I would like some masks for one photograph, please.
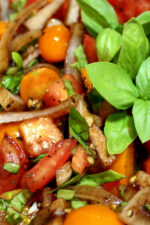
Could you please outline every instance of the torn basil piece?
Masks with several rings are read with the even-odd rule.
[[[16,174],[17,174],[20,168],[20,165],[13,163],[6,163],[3,165],[3,169],[11,173]]]
[[[97,174],[87,175],[82,178],[79,182],[78,185],[87,185],[96,187],[103,184],[116,181],[120,180],[124,178],[125,178],[125,176],[116,172],[112,170],[107,170],[109,171],[102,172]]]

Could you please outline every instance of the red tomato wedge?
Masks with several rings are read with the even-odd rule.
[[[66,80],[70,81],[74,90],[76,94],[82,94],[83,91],[81,86],[79,82],[76,80],[72,74],[68,74],[66,75],[65,75],[61,78],[54,82],[47,90],[44,95],[43,99],[45,104],[49,107],[57,105],[61,102],[65,100],[69,97],[67,90],[65,87],[63,80],[63,79]]]
[[[98,60],[96,46],[96,39],[87,34],[84,34],[83,42],[84,48],[84,50],[85,52],[89,63],[97,62]]]
[[[55,177],[56,173],[57,170],[62,167],[69,158],[71,155],[71,151],[74,147],[76,143],[76,140],[67,139],[59,142],[52,146],[47,155],[42,159],[30,170],[25,173],[22,180],[22,184],[23,188],[27,187],[29,188],[31,192],[35,192],[40,189],[44,187],[46,185]]]
[[[25,154],[19,145],[15,142],[13,138],[12,138],[6,134],[3,139],[1,144],[0,159],[0,194],[4,193],[2,192],[10,191],[18,187],[20,180],[25,171],[25,168],[28,162],[28,160]],[[19,164],[20,166],[20,168],[17,174],[14,174],[10,173],[3,169],[3,166],[6,162]]]

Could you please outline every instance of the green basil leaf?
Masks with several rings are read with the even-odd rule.
[[[10,224],[14,225],[19,223],[22,219],[21,212],[23,208],[28,201],[32,196],[31,192],[28,191],[30,190],[24,189],[23,191],[14,196],[12,200],[11,199],[7,209],[6,214],[6,218],[5,216],[6,222],[7,220]]]
[[[13,1],[13,2],[10,7],[15,10],[15,11],[20,12],[22,9],[26,4],[27,0],[16,0],[18,1]]]
[[[87,63],[88,65],[88,61],[84,51],[84,49],[82,45],[78,46],[78,48],[74,51],[74,55],[75,55],[78,61],[79,65],[79,69],[83,68],[83,66],[84,68]]]
[[[99,61],[108,61],[108,62],[112,60],[119,50],[121,46],[122,39],[120,34],[114,30],[109,28],[106,28],[97,36],[96,43],[97,52]]]
[[[150,204],[148,203],[147,202],[144,206],[145,209],[149,211],[150,211]]]
[[[17,17],[19,13],[13,13],[9,14],[9,20],[10,22],[14,20],[15,18],[16,20],[16,16]]]
[[[0,199],[0,210],[5,211],[6,211],[9,204],[9,201],[4,199]]]
[[[2,86],[6,87],[5,88],[9,90],[14,94],[18,94],[20,89],[20,83],[24,75],[22,74],[18,75],[20,74],[16,75],[17,76],[13,75],[6,75],[2,77],[2,81],[1,82]]]
[[[20,168],[20,165],[19,164],[11,163],[6,163],[3,165],[3,169],[11,173],[16,174],[17,174]]]
[[[89,127],[86,121],[81,115],[75,108],[71,107],[70,110],[69,121],[69,125],[75,133],[85,141],[88,141],[89,139]]]
[[[150,140],[150,101],[147,100],[137,99],[134,104],[132,112],[133,114],[134,121],[136,129],[136,130],[141,141],[143,143],[148,142],[146,141]]]
[[[56,192],[57,191],[68,186],[75,184],[80,181],[80,180],[83,176],[85,174],[79,175],[81,174],[78,174],[65,183],[58,187],[49,192],[50,193]]]
[[[47,155],[46,154],[42,154],[37,157],[38,158],[32,159],[32,162],[37,163],[43,158]]]
[[[105,124],[104,132],[107,140],[107,147],[109,154],[119,154],[123,152],[132,142],[136,139],[137,135],[134,124],[133,117],[128,115],[126,112],[123,112],[119,113],[115,113],[109,116],[106,121]]]
[[[89,204],[85,201],[82,201],[77,199],[73,199],[74,200],[71,200],[70,204],[72,205],[70,206],[74,209],[77,209],[87,205]]]
[[[89,92],[87,98],[88,96],[88,104],[91,109],[92,107],[93,112],[97,114],[100,108],[101,107],[104,100],[104,98],[99,94],[95,88],[94,88]]]
[[[75,95],[75,92],[73,88],[72,84],[70,80],[63,79],[63,81],[64,85],[67,90],[69,96]]]
[[[81,10],[81,15],[82,21],[86,29],[90,35],[96,38],[97,36],[102,30],[103,29],[100,24],[93,20],[93,18],[92,20],[90,16],[88,16],[84,10]]]
[[[150,25],[150,11],[147,11],[141,14],[137,17],[136,18],[140,23],[142,25],[146,35],[148,35],[150,32],[150,27],[149,29]]]
[[[78,141],[85,149],[89,155],[93,155],[92,154],[89,148],[88,149],[88,144],[75,132],[70,126],[70,131],[73,137],[78,140]]]
[[[125,24],[123,33],[122,38],[122,44],[120,53],[118,63],[123,69],[127,71],[132,79],[136,79],[135,78],[142,63],[148,55],[149,53],[149,45],[148,40],[146,37],[143,29],[139,22],[135,19],[131,19],[127,24]]]
[[[138,74],[136,78],[136,85],[139,90],[140,94],[140,96],[144,99],[150,99],[150,57],[148,57],[143,63],[140,68]]]
[[[22,68],[22,65],[23,61],[21,55],[17,52],[12,52],[12,58],[14,62],[15,62],[18,67],[18,68]]]
[[[59,200],[59,198],[65,198],[63,199],[70,201],[68,200],[72,200],[75,194],[75,191],[71,190],[63,189],[60,190],[59,189],[56,195],[56,196]]]
[[[106,1],[108,0],[77,0],[78,3],[81,8],[86,14],[87,15],[94,21],[99,24],[103,27],[107,27],[116,28],[118,25],[118,21],[116,13],[112,6]]]
[[[94,63],[86,65],[86,69],[91,81],[98,92],[111,104],[115,107],[119,109],[126,109],[132,106],[136,98],[138,98],[139,94],[136,88],[128,74],[119,66],[112,63],[106,62],[96,62],[98,63]]]
[[[109,171],[102,172],[97,174],[87,175],[82,178],[78,184],[79,185],[88,185],[96,187],[103,184],[116,181],[120,180],[124,178],[125,178],[125,176],[116,172],[112,170],[107,170]]]

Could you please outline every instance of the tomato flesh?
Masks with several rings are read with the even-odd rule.
[[[31,192],[35,192],[40,189],[44,187],[46,185],[55,177],[56,173],[56,171],[64,165],[71,155],[71,151],[74,147],[76,143],[76,140],[67,139],[59,142],[52,146],[47,155],[42,159],[30,170],[25,173],[23,177],[22,182],[23,187],[27,187],[29,188]]]

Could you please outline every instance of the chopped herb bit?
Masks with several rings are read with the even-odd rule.
[[[46,156],[46,154],[42,154],[37,157],[37,158],[31,160],[35,163],[38,163],[40,160]]]
[[[72,200],[71,200],[70,204],[71,202],[71,206],[73,209],[77,209],[87,205],[89,204],[85,201],[81,201],[76,199],[77,200],[74,199]]]
[[[126,186],[125,186],[121,189],[120,194],[121,198],[124,199],[125,198],[125,194]]]
[[[66,200],[72,200],[74,196],[75,192],[76,191],[62,189],[58,191],[56,197],[59,198],[64,198]]]
[[[35,59],[31,61],[27,66],[27,68],[30,68],[34,66],[39,63],[39,60],[37,59]]]
[[[67,90],[69,96],[75,95],[75,92],[73,88],[72,84],[70,80],[63,79],[63,84],[64,82],[65,87]]]
[[[18,12],[20,12],[22,9],[26,4],[27,0],[16,0],[18,1],[13,1],[12,5],[11,3],[11,8]]]
[[[74,52],[75,55],[78,61],[79,70],[80,69],[82,68],[85,67],[86,64],[88,64],[87,58],[85,54],[84,49],[82,45],[80,45]]]
[[[20,165],[13,163],[5,163],[3,167],[3,169],[11,173],[16,174],[17,174],[20,168]]]
[[[18,94],[20,89],[20,83],[24,75],[22,74],[19,75],[19,74],[15,76],[13,75],[7,75],[3,76],[1,84],[3,86],[7,89],[9,90],[14,94]]]
[[[15,62],[19,69],[23,68],[22,67],[22,60],[23,62],[21,55],[17,52],[12,52],[12,58],[14,62]]]
[[[147,202],[144,206],[145,209],[149,211],[150,211],[150,204],[148,203]]]
[[[9,204],[9,201],[8,201],[4,199],[0,199],[0,210],[5,211],[6,211]]]

